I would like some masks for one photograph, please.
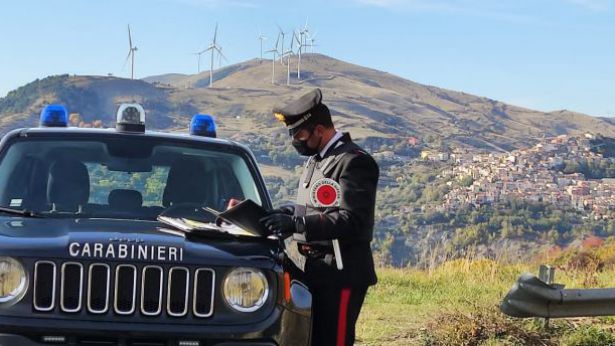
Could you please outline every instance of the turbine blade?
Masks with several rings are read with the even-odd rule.
[[[217,37],[218,23],[216,23],[214,36],[213,41],[215,45]]]
[[[132,44],[131,34],[130,25],[128,25],[128,29],[129,43],[129,48],[132,50],[133,47]]]
[[[219,55],[226,61],[228,61],[224,54],[222,53],[221,46],[220,48],[216,47],[216,49]]]
[[[122,70],[124,70],[126,66],[126,65],[130,59],[132,52],[133,54],[132,50],[130,51],[129,52],[125,61],[123,65]]]

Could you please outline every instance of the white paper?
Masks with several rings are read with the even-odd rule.
[[[301,271],[305,271],[306,257],[299,252],[298,243],[294,238],[294,236],[284,239],[284,244],[285,248],[284,250],[288,257]]]

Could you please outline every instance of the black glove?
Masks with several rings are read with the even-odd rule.
[[[264,217],[258,221],[266,227],[271,233],[280,237],[286,237],[290,235],[296,231],[296,222],[295,217],[283,213],[271,211],[269,215]]]
[[[269,211],[270,214],[278,213],[290,215],[294,215],[295,209],[295,205],[293,204],[286,204],[288,205],[283,205],[276,209]]]

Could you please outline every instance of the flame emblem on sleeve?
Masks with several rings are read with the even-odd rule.
[[[312,186],[310,193],[310,199],[312,204],[316,207],[339,207],[341,200],[341,187],[338,182],[332,179],[328,178],[324,178],[315,182]]]

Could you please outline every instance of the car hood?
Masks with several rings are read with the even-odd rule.
[[[183,233],[172,230],[163,224],[153,221],[144,221],[109,219],[75,219],[4,217],[0,219],[0,255],[43,258],[71,258],[75,260],[99,260],[125,262],[169,263],[221,265],[239,265],[244,261],[249,261],[252,266],[258,263],[268,266],[273,264],[279,250],[275,241],[260,238],[246,239],[211,237],[204,236],[186,238]]]

